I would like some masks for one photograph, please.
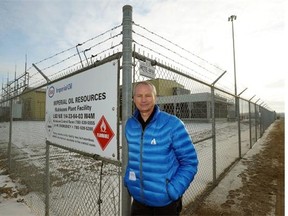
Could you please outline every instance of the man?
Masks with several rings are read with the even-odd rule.
[[[179,215],[182,208],[182,196],[194,178],[197,171],[198,162],[197,155],[190,137],[182,121],[176,117],[160,110],[156,103],[156,91],[155,86],[146,81],[135,83],[133,94],[133,100],[136,106],[135,114],[126,121],[125,133],[128,145],[128,160],[127,167],[124,179],[124,183],[133,199],[131,211],[131,215]]]

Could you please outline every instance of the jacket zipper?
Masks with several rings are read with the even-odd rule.
[[[143,147],[144,133],[147,127],[151,124],[152,120],[151,121],[148,125],[147,124],[144,130],[143,129],[141,124],[138,120],[138,119],[133,116],[133,117],[138,123],[142,129],[141,135],[140,150],[140,163],[139,167],[140,175],[139,173],[140,177],[139,175],[140,181],[140,188],[141,192],[140,192],[141,194],[140,195],[142,200],[144,201],[145,197],[144,199],[144,191],[143,170],[142,161],[143,163]]]
[[[141,138],[140,147],[140,168],[139,166],[140,172],[140,180],[141,196],[141,197],[144,202],[144,191],[143,176],[143,165],[142,167],[143,155],[142,157],[143,153],[143,142],[144,132],[142,128]]]

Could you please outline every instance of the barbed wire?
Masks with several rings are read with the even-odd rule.
[[[113,31],[120,27],[121,26],[123,25],[121,24],[118,25],[100,34],[85,41],[81,43],[77,43],[83,45],[90,41],[94,40],[108,33],[109,32]],[[36,65],[43,62],[55,57],[59,55],[69,51],[76,48],[75,47],[74,45],[73,47],[71,47],[65,50],[59,52],[53,55],[46,58],[35,63],[35,65]],[[33,67],[32,65],[27,71]]]
[[[55,76],[57,74],[70,69],[74,67],[79,64],[80,65],[81,65],[81,61],[75,63],[74,64],[67,67],[49,76],[51,77]],[[94,57],[98,56],[110,50],[112,50],[117,47],[121,45],[122,43],[120,42],[119,44],[112,46],[111,47],[106,49],[99,52],[92,56]],[[90,58],[90,62],[91,61],[92,55]]]
[[[138,45],[146,49],[159,55],[160,56],[161,56],[166,59],[173,62],[178,65],[184,67],[182,68],[186,68],[186,69],[194,72],[200,75],[199,73],[191,68],[188,67],[183,64],[182,64],[167,56],[166,56],[163,54],[149,47],[137,42],[137,41],[134,40],[133,42]]]
[[[51,75],[48,76],[51,77],[55,77],[57,74],[69,69],[73,68],[79,64],[82,64],[83,60],[81,59],[81,55],[84,55],[86,58],[85,52],[89,50],[94,49],[108,42],[108,41],[112,41],[116,38],[123,34],[120,30],[120,33],[113,34],[111,33],[123,25],[121,24],[120,24],[98,35],[87,40],[72,47],[59,52],[35,63],[35,65],[43,63],[56,57],[62,56],[63,54],[71,52],[71,50],[75,50],[75,53],[73,53],[69,55],[65,58],[51,64],[45,67],[41,68],[42,72],[46,71],[46,74],[48,77],[47,72],[48,74],[47,69],[48,70],[69,61],[71,65],[60,70],[59,70]],[[92,41],[100,38],[109,33],[110,31],[110,36],[92,45],[84,50],[79,52],[79,51],[76,46],[82,46]],[[92,56],[95,57],[100,55],[120,45],[118,44],[117,43],[114,47],[112,42],[110,47],[107,49],[101,51],[93,55],[91,55],[90,59],[92,62]],[[29,79],[36,78],[37,74],[38,76],[40,74],[36,71],[32,72],[33,65],[26,71],[29,72]],[[75,63],[71,62],[71,59],[76,58],[78,55],[80,58],[80,63],[79,60]],[[40,82],[36,80],[31,82],[30,81],[30,85],[34,85]]]
[[[106,42],[119,36],[123,34],[122,33],[121,31],[119,34],[112,36],[111,36],[105,40],[94,45],[87,49],[91,49],[97,46]]]
[[[44,68],[41,70],[42,72],[53,67],[62,63],[78,55],[78,53],[76,53],[68,57],[67,58],[53,64]]]
[[[122,31],[118,32],[112,32],[122,26],[122,23],[100,34],[74,46],[59,52],[55,54],[37,62],[34,64],[40,64],[44,62],[67,53],[71,55],[59,61],[47,66],[42,68],[41,71],[46,71],[63,63],[68,61],[70,65],[66,64],[62,70],[59,66],[57,71],[46,76],[51,80],[56,79],[56,77],[61,77],[63,72],[68,71],[64,74],[70,73],[71,71],[75,71],[76,66],[84,67],[82,63],[83,61],[79,55],[84,55],[87,61],[88,66],[90,61],[92,65],[92,59],[99,56],[112,50],[118,47],[122,44],[122,40],[117,44],[113,46],[114,40],[115,39],[122,35]],[[164,58],[168,60],[174,64],[188,71],[192,71],[197,76],[203,77],[208,80],[211,80],[211,77],[207,77],[206,75],[200,74],[200,71],[204,70],[212,74],[217,75],[217,74],[196,62],[186,57],[188,55],[178,53],[175,50],[179,51],[179,50],[187,53],[193,56],[202,61],[205,66],[209,65],[223,72],[225,71],[217,66],[204,59],[192,52],[167,39],[135,22],[132,22],[133,25],[141,29],[150,34],[150,36],[146,36],[146,34],[142,34],[143,31],[133,31],[133,34],[137,36],[133,41],[134,43],[143,48]],[[32,72],[29,75],[29,80],[31,80],[29,84],[31,86],[35,85],[36,87],[40,83],[45,83],[47,81],[43,79],[37,71],[30,71],[33,67],[32,65],[27,71]],[[98,52],[87,59],[85,52],[92,49],[94,50],[97,47],[104,48],[103,50]],[[109,33],[110,31],[110,36],[101,40],[102,41],[97,41],[93,44],[87,44]],[[137,41],[137,37],[145,40],[152,44],[152,46],[144,44],[141,40]],[[112,41],[111,46],[105,49],[105,47],[101,46],[108,42],[108,41]],[[79,51],[76,46],[82,46],[86,45],[84,51]],[[197,67],[190,67],[184,64],[185,61],[189,62]],[[166,55],[170,53],[179,57],[180,58],[173,58]],[[156,40],[152,40],[152,35],[164,41]],[[79,56],[81,60],[69,61],[78,56]],[[157,50],[157,46],[158,47],[165,50],[168,52],[164,52]],[[174,51],[172,46],[167,46],[167,43],[173,45],[175,47]],[[74,49],[75,53],[73,55],[69,52]],[[180,59],[185,60],[180,62],[174,59]],[[105,46],[107,47],[107,43]],[[39,75],[39,77],[35,76]]]
[[[158,55],[174,63],[176,63],[174,64],[180,66],[184,69],[188,71],[185,72],[189,71],[194,73],[195,78],[197,78],[206,82],[209,80],[211,84],[214,80],[211,79],[211,77],[209,77],[200,73],[201,72],[197,71],[191,67],[189,67],[186,65],[179,62],[174,59],[163,54],[149,47],[134,40],[133,42],[138,45]],[[199,76],[195,76],[195,74],[197,75]],[[192,75],[194,74],[189,74]]]
[[[176,55],[177,55],[181,58],[188,61],[189,62],[195,65],[200,68],[201,68],[206,71],[215,75],[216,75],[216,74],[199,64],[195,62],[192,61],[186,57],[180,54],[179,54],[171,49],[161,44],[154,41],[143,35],[136,32],[133,32],[137,35],[143,38],[144,38],[149,41],[163,48]]]
[[[157,34],[153,32],[142,26],[141,25],[134,22],[133,23],[134,25],[156,36],[169,43],[170,43],[175,46],[181,50],[182,50],[190,54],[212,66],[218,69],[223,72],[225,71],[225,70],[216,65],[211,63],[198,55],[182,47],[168,39],[164,38],[164,37]]]
[[[67,71],[66,75],[67,74],[69,73],[68,71],[69,69],[77,67],[77,65],[82,66],[81,61],[78,61],[73,64],[68,66],[68,67],[62,69],[50,75],[49,74],[49,79],[53,80],[57,78],[57,77],[61,77],[65,75],[63,75],[59,74],[65,71]],[[118,47],[123,43],[121,42],[117,44],[112,46],[97,53],[89,58],[90,62],[92,62],[92,58],[97,56],[101,56],[102,54],[106,53],[110,50],[112,50]],[[45,80],[36,80],[33,82],[31,82],[31,86],[35,85],[40,82]],[[72,72],[74,71],[69,71]]]

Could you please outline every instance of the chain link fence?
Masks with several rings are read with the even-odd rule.
[[[119,196],[120,192],[120,167],[114,164],[109,163],[102,160],[96,160],[88,156],[68,150],[64,150],[58,147],[51,146],[50,153],[50,185],[51,190],[49,194],[50,200],[49,207],[50,215],[118,215],[120,211],[120,200]]]
[[[218,179],[225,174],[230,167],[244,155],[245,155],[257,140],[262,135],[264,131],[260,131],[260,126],[266,129],[275,119],[275,113],[267,110],[264,113],[269,115],[270,119],[265,119],[263,123],[268,121],[270,124],[260,125],[261,118],[259,112],[254,110],[259,110],[259,106],[244,99],[239,98],[239,116],[238,118],[235,103],[236,98],[233,94],[220,89],[216,90],[212,96],[211,85],[200,81],[170,66],[157,62],[157,60],[149,58],[152,54],[148,53],[145,56],[135,52],[134,55],[134,82],[138,82],[144,80],[148,80],[156,86],[157,94],[157,103],[161,109],[178,117],[184,122],[196,148],[199,160],[199,166],[197,175],[183,197],[183,204],[186,206],[201,199],[205,193],[209,191],[210,186],[214,187]],[[155,71],[155,77],[152,79],[145,76],[141,75],[141,62],[149,61],[154,65]],[[214,117],[212,114],[212,107],[214,107]],[[214,96],[214,105],[212,99]],[[215,125],[212,124],[215,120]]]
[[[24,198],[24,202],[31,208],[36,215],[121,215],[122,205],[122,175],[121,160],[116,162],[107,161],[93,155],[81,152],[46,142],[46,125],[40,110],[32,107],[42,107],[40,99],[33,101],[33,95],[37,90],[45,88],[49,83],[69,77],[76,73],[83,73],[86,67],[95,67],[102,62],[106,62],[115,59],[123,60],[121,46],[121,24],[95,37],[36,63],[28,70],[30,82],[25,83],[25,90],[16,88],[12,91],[13,86],[9,84],[1,96],[0,107],[0,155],[1,167],[6,167],[13,178],[17,179],[21,182],[20,193]],[[247,152],[276,118],[275,113],[249,100],[236,96],[223,84],[218,79],[227,72],[198,56],[180,47],[174,43],[133,22],[132,84],[144,80],[150,80],[157,88],[157,103],[162,110],[177,116],[183,121],[195,145],[200,163],[197,175],[183,197],[183,206],[196,205],[209,190],[211,190],[232,165]],[[119,106],[120,113],[118,121],[119,127],[118,132],[121,141],[122,127],[121,115],[123,91]],[[22,116],[18,117],[15,113],[18,105],[22,103]],[[122,86],[122,70],[120,70],[119,90]],[[149,70],[150,75],[142,75]],[[60,55],[63,59],[58,61]],[[122,151],[120,155],[126,154]]]

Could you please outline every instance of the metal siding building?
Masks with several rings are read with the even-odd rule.
[[[158,79],[153,80],[148,80],[155,85],[157,92],[157,103],[161,108],[163,110],[167,112],[175,115],[184,120],[191,120],[189,119],[204,121],[210,121],[212,117],[212,110],[211,106],[212,100],[211,93],[206,92],[191,94],[190,90],[184,88],[184,86],[172,80]],[[230,102],[225,98],[215,94],[215,117],[220,118],[227,119],[228,115],[228,110],[233,110],[234,104]]]
[[[45,120],[45,116],[46,96],[46,89],[39,89],[31,91],[31,89],[30,88],[26,88],[23,92],[24,94],[20,97],[23,106],[22,111],[22,116],[23,120]],[[29,93],[24,93],[26,92],[28,92]]]

